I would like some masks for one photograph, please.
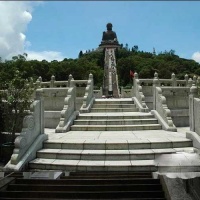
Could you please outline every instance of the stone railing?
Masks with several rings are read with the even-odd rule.
[[[76,111],[76,88],[74,80],[72,79],[70,83],[70,88],[68,89],[67,96],[64,101],[64,106],[62,111],[61,112],[60,122],[59,123],[57,127],[55,132],[57,133],[69,131],[70,127],[70,126],[76,118],[78,114],[78,111]]]
[[[197,81],[197,76],[193,76],[193,81],[191,78],[189,79],[187,74],[185,75],[184,80],[177,80],[177,79],[174,73],[172,73],[171,78],[172,79],[161,79],[158,77],[158,73],[156,71],[154,74],[154,78],[152,79],[140,79],[139,78],[137,74],[137,79],[139,79],[140,83],[143,86],[153,86],[154,79],[157,79],[158,81],[158,86],[165,86],[182,87],[186,86],[184,87],[190,87],[193,85],[191,84],[196,84],[198,80],[200,81],[200,76]]]
[[[190,88],[189,103],[189,108],[190,124],[190,131],[196,132],[200,137],[200,98],[196,98],[198,97],[198,90],[196,86],[194,85]]]
[[[93,90],[94,96],[96,98],[102,98],[103,94],[103,91],[101,86],[99,90]]]
[[[123,87],[121,87],[121,96],[119,97],[124,98],[129,98],[134,96],[134,89],[132,85],[132,88],[128,89],[127,89]]]
[[[142,91],[145,98],[145,102],[150,110],[154,109],[153,106],[153,99],[154,87],[175,87],[191,87],[193,83],[194,84],[198,84],[196,83],[200,82],[200,77],[197,78],[196,76],[193,77],[193,81],[190,77],[189,79],[187,74],[186,73],[184,80],[177,80],[174,73],[172,73],[171,78],[172,79],[160,79],[157,72],[154,73],[154,78],[152,79],[141,79],[139,78],[137,73],[135,73],[136,75],[133,80],[138,79],[139,81],[139,85],[142,86]]]
[[[162,91],[162,97],[163,95],[166,99],[166,102],[167,106],[170,110],[172,119],[175,126],[178,127],[189,126],[189,99],[188,97],[190,92],[190,88],[188,87],[159,87]],[[154,108],[156,111],[156,97],[154,96]],[[155,95],[156,92],[154,92],[154,94]],[[155,88],[154,90],[156,90]]]
[[[55,80],[55,76],[53,75],[51,76],[51,80],[46,82],[44,82],[42,81],[42,77],[40,76],[37,80],[35,84],[37,85],[37,88],[49,88],[64,87],[69,87],[71,79],[73,78],[71,74],[70,73],[68,80],[69,81],[57,81]]]
[[[68,80],[64,81],[56,81],[56,77],[53,75],[51,76],[51,80],[49,81],[44,82],[42,81],[42,77],[40,76],[35,83],[35,84],[37,87],[38,88],[65,88],[70,86],[70,83],[73,78],[73,77],[70,73]],[[85,89],[87,85],[88,81],[89,80],[74,80],[74,83],[76,87],[76,97],[83,97],[85,94]],[[97,98],[102,98],[103,92],[101,87],[99,90],[94,90],[94,96]]]
[[[200,99],[198,94],[198,90],[197,85],[196,87],[194,83],[193,85],[190,89],[189,102],[189,115],[190,127],[190,131],[186,132],[186,136],[187,138],[192,140],[193,142],[193,147],[200,149]]]
[[[15,140],[15,148],[12,155],[11,159],[7,164],[5,167],[5,170],[10,171],[16,171],[23,170],[28,162],[36,157],[36,152],[40,149],[42,148],[43,144],[44,141],[48,139],[48,136],[44,134],[44,119],[43,100],[42,91],[37,89],[36,94],[36,99],[31,105],[31,110],[30,108],[31,113],[24,118],[23,122],[23,126],[22,130],[20,134]]]
[[[94,88],[93,83],[93,75],[91,74],[89,74],[89,78],[86,89],[85,88],[85,93],[83,101],[83,104],[80,110],[80,112],[89,112],[93,104],[95,97],[94,98],[93,86]]]
[[[68,91],[69,87],[62,87],[60,88],[41,88],[42,93],[43,91],[44,105],[44,112],[45,124],[45,128],[56,128],[60,120],[60,113],[64,106],[64,101]]]
[[[156,109],[151,111],[158,120],[160,124],[161,124],[163,129],[169,131],[178,131],[173,123],[171,115],[171,111],[169,109],[167,105],[166,99],[162,94],[162,89],[160,87],[156,87],[154,93],[154,108]]]
[[[147,106],[145,102],[145,97],[142,91],[142,86],[140,84],[140,80],[138,78],[138,74],[136,73],[135,72],[134,77],[135,77],[133,81],[134,81],[134,95],[133,99],[140,112],[149,112],[149,108]]]

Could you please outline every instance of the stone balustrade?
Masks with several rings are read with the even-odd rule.
[[[94,97],[97,98],[102,98],[103,94],[103,90],[101,86],[99,90],[93,90]]]
[[[193,142],[193,146],[198,149],[200,149],[200,114],[200,101],[198,88],[194,83],[190,89],[189,102],[189,117],[190,127],[190,131],[186,132],[186,136],[187,138],[192,140]],[[197,84],[199,87],[199,77],[197,80]]]
[[[162,88],[160,87],[155,87],[154,96],[154,108],[156,109],[151,111],[158,120],[162,126],[164,130],[171,131],[177,131],[177,130],[174,124],[171,116],[171,112],[167,105],[167,102],[165,96],[162,95]]]
[[[44,82],[42,81],[42,77],[40,76],[35,83],[38,89],[39,88],[68,88],[70,85],[70,83],[73,78],[74,77],[70,74],[68,78],[68,80],[60,81],[56,81],[56,77],[53,75],[51,76],[51,80],[49,81]],[[89,80],[73,80],[76,87],[76,96],[79,97],[83,97],[85,94],[85,89],[87,85],[88,81]],[[94,90],[94,94],[96,98],[101,98],[102,96],[102,88],[99,89],[101,90]]]
[[[136,105],[140,112],[149,112],[149,108],[147,106],[145,102],[145,97],[142,91],[142,86],[140,84],[140,80],[138,79],[138,75],[135,71],[134,78],[135,76],[134,81],[134,88],[133,92],[134,94],[132,98],[133,98]]]
[[[190,92],[190,88],[188,87],[159,87],[162,91],[162,97],[163,95],[166,99],[166,103],[168,108],[170,109],[171,115],[173,122],[177,128],[178,127],[189,126],[189,99],[188,97]],[[154,109],[156,109],[156,97],[154,97]],[[155,93],[154,94],[155,96]]]
[[[64,101],[64,106],[62,112],[61,110],[61,115],[59,123],[57,127],[56,126],[56,131],[57,133],[69,131],[70,126],[73,122],[73,121],[76,117],[78,114],[78,112],[76,110],[76,88],[73,78],[70,83],[70,86],[68,90],[67,95]]]
[[[156,77],[158,80],[158,86],[181,86],[179,87],[187,86],[185,87],[190,86],[187,84],[192,84],[187,81],[189,81],[187,73],[185,76],[184,80],[177,80],[177,78],[176,78],[174,73],[172,73],[171,78],[172,79],[161,79],[158,77],[158,73],[156,71],[154,74],[154,78],[152,79],[139,79],[138,74],[137,76],[137,80],[138,78],[140,82],[140,85],[145,86],[153,86],[153,81]],[[193,83],[196,84],[197,79],[195,75],[193,78]]]
[[[129,98],[134,96],[134,92],[133,89],[134,89],[132,85],[132,88],[128,89],[127,89],[123,87],[121,87],[121,98]]]
[[[189,102],[189,108],[190,124],[190,131],[196,132],[199,136],[200,134],[200,99],[198,95],[198,90],[197,85],[196,87],[194,83],[193,85],[190,89]]]
[[[85,96],[84,94],[83,104],[80,110],[80,112],[89,112],[91,108],[91,107],[93,104],[95,97],[94,98],[93,86],[94,88],[93,81],[93,75],[91,74],[89,74],[89,78],[87,84],[87,86],[85,90]]]
[[[48,136],[44,134],[44,114],[43,97],[43,93],[41,89],[40,89],[36,91],[36,97],[35,101],[31,104],[30,110],[30,114],[26,116],[25,117],[23,121],[23,126],[22,130],[20,134],[15,140],[15,148],[12,155],[11,159],[7,164],[5,167],[5,170],[10,171],[16,171],[23,170],[28,162],[36,157],[36,152],[40,149],[42,148],[43,144],[44,141],[48,139]]]
[[[139,81],[138,85],[142,86],[142,91],[145,98],[145,101],[147,105],[150,110],[155,109],[153,106],[154,87],[170,87],[168,86],[175,87],[190,87],[193,85],[191,84],[196,84],[200,83],[200,77],[196,78],[198,77],[194,76],[193,79],[189,78],[187,74],[185,75],[184,80],[177,80],[174,73],[172,73],[171,78],[172,79],[160,79],[157,72],[154,73],[154,78],[152,79],[140,79],[137,73],[133,80],[138,79]]]
[[[67,81],[56,81],[55,76],[53,75],[51,76],[51,80],[49,81],[44,82],[42,81],[42,77],[40,76],[37,80],[35,84],[37,85],[37,88],[49,88],[64,87],[68,87],[70,84],[71,79],[73,78],[71,74],[70,74]]]

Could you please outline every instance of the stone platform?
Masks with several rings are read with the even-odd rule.
[[[186,138],[186,129],[181,129],[177,132],[172,132],[163,130],[157,119],[151,113],[139,112],[138,111],[132,99],[97,99],[94,103],[90,113],[80,113],[78,117],[74,122],[69,132],[63,133],[55,133],[55,129],[46,129],[45,132],[49,136],[48,140],[43,143],[43,148],[37,152],[37,158],[29,163],[29,168],[34,171],[41,170],[86,171],[163,171],[167,172],[188,171],[200,171],[200,162],[197,158],[196,150],[193,146],[192,140]]]
[[[100,171],[98,170],[107,171],[156,171],[161,170],[174,171],[176,172],[184,168],[187,171],[191,169],[191,165],[197,166],[193,170],[198,171],[200,164],[199,160],[194,163],[194,159],[190,157],[195,155],[195,150],[192,146],[192,142],[188,139],[186,137],[184,132],[169,132],[162,130],[126,131],[121,132],[111,131],[70,131],[66,133],[54,133],[55,130],[46,129],[46,134],[48,134],[49,138],[44,145],[44,149],[37,152],[37,158],[30,163],[30,168],[37,170],[54,170],[77,171]],[[180,164],[185,160],[184,165]],[[172,159],[176,157],[176,161]]]

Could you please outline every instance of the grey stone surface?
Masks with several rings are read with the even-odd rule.
[[[178,178],[169,178],[165,176],[163,177],[167,186],[169,193],[171,197],[171,200],[193,200],[193,198],[187,193],[186,192],[184,188],[184,184],[182,179]]]

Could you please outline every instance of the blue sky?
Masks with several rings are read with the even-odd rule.
[[[119,43],[128,44],[130,48],[135,45],[138,45],[140,50],[152,52],[154,47],[157,53],[167,50],[173,49],[181,57],[192,59],[200,61],[200,25],[199,21],[200,17],[200,2],[196,1],[108,1],[45,1],[34,5],[34,3],[29,4],[29,8],[25,7],[31,15],[31,19],[27,20],[26,26],[21,32],[25,35],[23,51],[32,54],[32,57],[40,55],[45,57],[44,52],[51,52],[54,57],[51,59],[76,58],[80,50],[96,49],[101,42],[102,32],[106,30],[106,24],[110,21],[113,25],[113,29],[117,34]],[[1,38],[1,27],[0,29],[0,40]],[[48,55],[50,60],[51,54]]]

